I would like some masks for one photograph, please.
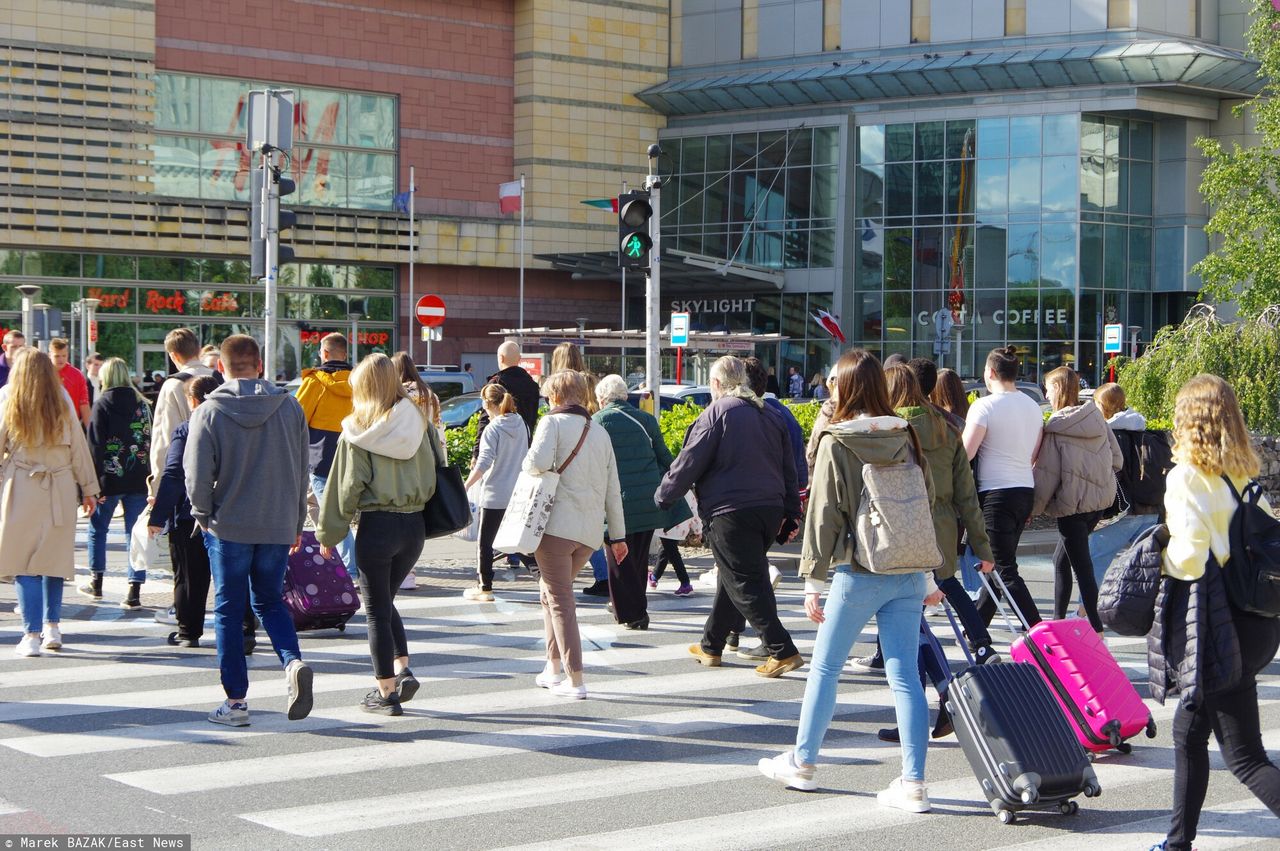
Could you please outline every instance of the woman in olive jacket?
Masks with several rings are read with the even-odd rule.
[[[1044,513],[1057,519],[1059,539],[1053,558],[1055,573],[1055,619],[1065,618],[1072,595],[1072,572],[1079,583],[1082,603],[1093,629],[1101,634],[1104,628],[1097,614],[1097,583],[1089,550],[1089,537],[1100,521],[1104,510],[1114,503],[1117,490],[1116,473],[1123,467],[1123,458],[1117,440],[1100,411],[1090,400],[1080,404],[1078,374],[1068,367],[1059,367],[1045,376],[1046,394],[1055,411],[1045,425],[1043,440],[1035,463],[1033,516]]]
[[[591,418],[609,434],[613,448],[621,491],[626,526],[628,555],[620,562],[606,549],[609,578],[608,583],[616,620],[630,629],[647,629],[649,624],[646,593],[649,553],[654,530],[669,528],[691,517],[686,501],[680,500],[668,511],[658,509],[653,496],[674,459],[663,439],[656,418],[628,404],[628,390],[624,380],[618,375],[607,375],[598,382],[595,391],[600,410]]]

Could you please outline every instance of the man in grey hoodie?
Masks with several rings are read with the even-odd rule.
[[[248,675],[240,634],[246,603],[251,603],[285,669],[288,688],[287,714],[291,721],[306,718],[312,707],[312,670],[302,662],[296,631],[281,594],[290,550],[299,547],[306,507],[309,444],[307,424],[300,405],[290,394],[259,378],[262,368],[258,343],[247,335],[232,335],[221,346],[219,365],[227,380],[192,414],[183,463],[192,516],[204,533],[215,589],[215,623],[221,680],[228,699],[208,716],[211,722],[231,726],[249,725],[247,701]]]

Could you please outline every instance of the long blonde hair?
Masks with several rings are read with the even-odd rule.
[[[1256,477],[1260,471],[1260,460],[1253,448],[1235,393],[1227,382],[1215,375],[1201,374],[1189,380],[1178,392],[1175,404],[1172,454],[1175,462],[1188,464],[1211,476],[1225,474],[1237,477]]]
[[[67,428],[73,425],[70,410],[61,382],[49,356],[33,348],[25,348],[18,354],[8,380],[9,394],[3,416],[4,426],[14,444],[33,449],[61,442]]]
[[[389,357],[381,353],[374,353],[364,358],[351,374],[350,381],[352,389],[353,411],[352,416],[355,423],[362,429],[367,429],[388,416],[393,407],[402,399],[408,399],[397,369]],[[415,410],[422,412],[420,406],[414,405]]]
[[[99,378],[102,391],[119,387],[127,387],[131,389],[139,401],[145,402],[145,398],[133,384],[127,364],[121,359],[117,357],[107,358],[100,369]]]

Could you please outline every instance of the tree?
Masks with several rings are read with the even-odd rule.
[[[1205,229],[1208,234],[1222,238],[1220,246],[1192,268],[1204,281],[1203,295],[1219,303],[1235,301],[1244,317],[1258,317],[1269,305],[1280,304],[1280,112],[1280,14],[1270,0],[1252,0],[1253,21],[1247,35],[1250,53],[1258,59],[1263,87],[1254,98],[1233,108],[1236,115],[1252,118],[1262,142],[1244,149],[1236,142],[1229,151],[1216,139],[1201,138],[1195,143],[1208,160],[1200,189],[1212,212]]]

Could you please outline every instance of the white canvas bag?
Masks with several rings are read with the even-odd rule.
[[[493,543],[493,548],[500,552],[512,554],[531,554],[537,549],[545,532],[561,476],[576,457],[586,438],[591,423],[588,419],[580,437],[572,452],[559,468],[532,475],[522,470],[518,477],[511,497]]]

